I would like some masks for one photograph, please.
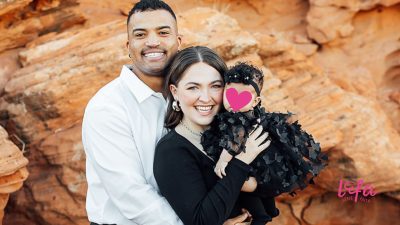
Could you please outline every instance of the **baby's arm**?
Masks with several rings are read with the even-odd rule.
[[[234,157],[230,154],[224,149],[221,153],[220,157],[218,161],[214,170],[215,174],[222,179],[223,176],[226,176],[225,169],[225,168],[230,160]],[[257,182],[255,178],[253,177],[248,177],[250,178],[246,181],[244,183],[242,187],[241,191],[246,192],[252,192],[256,189],[257,185]]]
[[[226,176],[225,169],[228,163],[233,157],[231,154],[229,154],[227,150],[223,149],[223,151],[222,151],[219,159],[216,164],[214,171],[219,178],[223,178],[221,177]]]

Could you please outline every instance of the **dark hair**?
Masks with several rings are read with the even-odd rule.
[[[142,0],[137,3],[134,6],[130,11],[128,15],[127,22],[127,26],[129,23],[130,19],[132,15],[138,12],[152,11],[157,10],[165,10],[169,12],[174,18],[176,21],[176,16],[175,14],[169,5],[164,2],[160,0]]]
[[[222,58],[215,52],[207,47],[199,46],[193,46],[195,47],[190,47],[178,52],[170,61],[166,67],[164,73],[166,75],[165,86],[165,90],[167,94],[168,104],[166,116],[165,121],[165,127],[171,129],[175,127],[182,120],[183,116],[182,111],[173,111],[172,104],[174,100],[173,96],[169,88],[171,84],[177,85],[181,79],[185,71],[191,66],[199,62],[202,62],[214,68],[223,76],[227,69],[226,65]]]
[[[227,84],[230,83],[239,83],[250,84],[250,80],[256,83],[258,87],[259,91],[261,91],[263,86],[263,78],[264,76],[262,71],[254,66],[248,63],[244,62],[238,62],[225,73],[224,78],[224,79]]]

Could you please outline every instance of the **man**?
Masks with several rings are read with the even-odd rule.
[[[82,139],[87,158],[86,166],[88,189],[86,206],[88,215],[90,221],[99,224],[119,224],[128,225],[132,224],[167,225],[182,224],[168,203],[158,192],[158,188],[153,175],[153,161],[155,145],[163,134],[163,124],[166,107],[166,101],[161,93],[163,78],[162,71],[168,61],[177,51],[181,42],[181,38],[178,34],[175,14],[169,6],[163,1],[141,1],[135,5],[129,14],[127,22],[128,38],[127,45],[129,56],[132,60],[132,66],[123,66],[120,76],[102,88],[90,101],[85,111],[82,128]]]
[[[166,200],[160,194],[153,173],[154,150],[157,142],[164,134],[163,124],[166,107],[166,101],[161,92],[164,78],[162,72],[168,61],[177,51],[181,43],[181,38],[178,33],[176,17],[173,11],[166,3],[156,0],[142,0],[133,7],[128,16],[127,23],[128,38],[127,45],[129,56],[132,60],[132,65],[123,66],[120,76],[99,90],[86,107],[82,128],[82,140],[86,154],[86,172],[88,187],[86,207],[89,220],[94,224],[143,225],[181,225],[181,222]],[[248,214],[226,221],[232,224],[243,221]]]

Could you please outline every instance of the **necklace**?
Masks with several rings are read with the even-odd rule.
[[[201,137],[202,133],[200,132],[195,132],[188,127],[182,120],[181,123],[186,130],[187,130],[194,135],[198,137]]]

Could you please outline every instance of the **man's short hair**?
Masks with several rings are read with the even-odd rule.
[[[129,23],[129,21],[131,17],[134,13],[141,12],[159,10],[165,10],[169,12],[174,18],[176,21],[176,16],[171,7],[167,4],[161,0],[142,0],[137,3],[134,6],[130,11],[128,15],[127,22],[127,26]]]

